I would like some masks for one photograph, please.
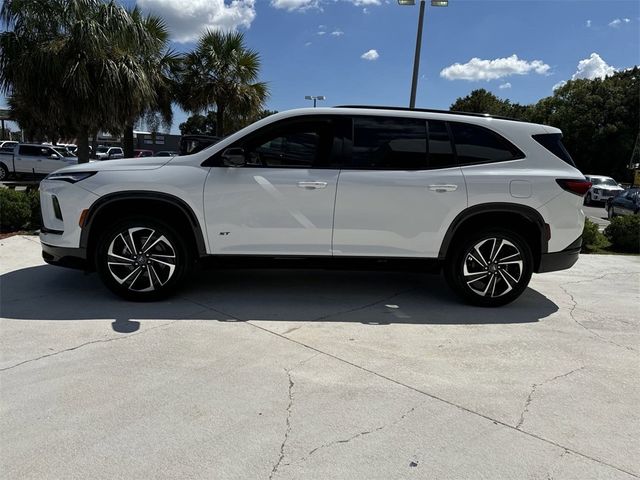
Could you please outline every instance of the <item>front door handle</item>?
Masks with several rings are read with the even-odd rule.
[[[297,183],[298,188],[313,189],[323,189],[327,187],[327,182],[323,182],[319,181],[316,182],[312,181],[301,181]]]
[[[428,186],[429,191],[434,191],[440,193],[456,191],[458,187],[458,185],[454,184],[433,184]]]

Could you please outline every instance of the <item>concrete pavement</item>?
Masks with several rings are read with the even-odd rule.
[[[438,276],[407,273],[368,272],[232,270],[198,273],[178,297],[162,303],[136,304],[120,301],[105,290],[95,275],[43,265],[36,237],[13,237],[0,241],[0,471],[6,479],[52,478],[379,479],[430,478],[545,479],[640,478],[640,389],[638,382],[640,335],[640,258],[628,256],[583,256],[573,270],[534,276],[529,290],[514,304],[498,309],[480,309],[459,304]]]

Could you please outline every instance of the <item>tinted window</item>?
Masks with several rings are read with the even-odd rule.
[[[429,152],[428,159],[429,168],[442,168],[456,165],[455,157],[445,121],[428,120],[428,148]]]
[[[534,139],[552,153],[565,162],[575,167],[575,163],[561,141],[562,135],[560,134],[539,134],[532,136]]]
[[[462,165],[480,163],[495,162],[511,160],[525,157],[518,149],[505,139],[496,133],[488,129],[474,125],[454,122],[449,123],[454,138],[458,164]]]
[[[323,144],[324,139],[329,127],[329,122],[298,122],[277,128],[269,133],[260,134],[247,142],[244,148],[247,156],[247,166],[254,166],[300,168],[309,168],[317,164]]]
[[[19,153],[20,155],[31,156],[40,156],[41,154],[41,147],[35,146],[24,145],[19,147]]]
[[[406,170],[427,169],[426,141],[427,133],[425,120],[405,118],[377,117],[355,117],[354,121],[352,154],[351,167],[366,169],[383,169]]]

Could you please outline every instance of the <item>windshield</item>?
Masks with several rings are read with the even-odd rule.
[[[611,178],[607,177],[593,177],[591,182],[595,185],[616,186],[618,186],[617,182]]]
[[[74,154],[70,152],[67,148],[59,147],[55,147],[54,150],[60,155],[64,157],[71,157],[75,156]]]
[[[98,147],[96,151],[99,153],[106,153],[108,151],[108,147]]]

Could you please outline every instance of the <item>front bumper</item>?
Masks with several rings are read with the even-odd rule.
[[[616,191],[611,191],[603,190],[605,191],[598,192],[592,191],[592,192],[591,196],[593,201],[604,202],[605,202],[609,199],[614,197],[620,192]]]
[[[578,260],[582,245],[582,236],[581,236],[565,249],[559,252],[541,254],[540,264],[535,273],[543,273],[567,269],[573,266]]]
[[[42,256],[45,262],[52,265],[61,266],[71,268],[87,270],[88,264],[86,257],[86,250],[83,248],[71,248],[54,246],[41,242],[42,246]]]

